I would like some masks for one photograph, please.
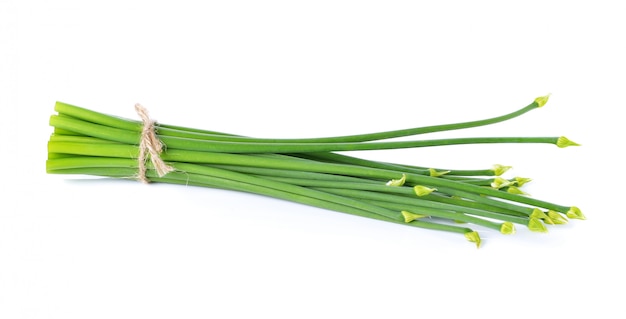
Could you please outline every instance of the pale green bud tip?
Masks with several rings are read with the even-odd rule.
[[[514,186],[509,186],[507,189],[507,193],[519,195],[529,195],[529,194],[523,191],[518,187]]]
[[[418,185],[414,187],[414,191],[417,196],[424,196],[428,195],[434,191],[438,190],[437,189],[424,186],[420,185]]]
[[[514,179],[516,183],[517,186],[520,187],[532,181],[532,179],[530,178],[519,177],[515,177]]]
[[[513,167],[509,166],[506,166],[498,164],[494,164],[492,168],[493,171],[496,176],[500,176]]]
[[[541,220],[537,218],[530,218],[528,225],[529,230],[535,232],[540,232],[545,233],[549,231],[547,229]]]
[[[534,208],[532,212],[529,217],[532,218],[541,219],[548,218],[548,217],[541,209],[537,208]]]
[[[549,218],[553,221],[554,224],[565,224],[568,222],[566,218],[559,213],[555,211],[551,210],[549,210],[547,214]]]
[[[510,222],[504,222],[501,226],[500,231],[501,233],[506,235],[513,234],[516,232],[514,225]]]
[[[386,185],[389,186],[403,186],[406,181],[406,175],[404,174],[401,175],[403,176],[399,179],[393,179],[387,182]]]
[[[429,173],[431,177],[439,177],[449,173],[451,171],[438,171],[432,168],[429,168]]]
[[[570,140],[563,136],[562,136],[558,138],[557,141],[556,145],[560,148],[564,148],[570,146],[579,146],[581,145],[577,143]]]
[[[405,223],[409,223],[417,219],[428,217],[427,215],[417,214],[406,211],[402,211],[401,213],[404,218]]]
[[[555,225],[555,221],[551,219],[551,218],[547,216],[547,218],[546,216],[543,220],[545,224],[554,225]]]
[[[492,189],[493,188],[498,189],[505,187],[511,186],[514,183],[506,179],[499,177],[495,177],[491,184]]]
[[[538,97],[533,101],[536,103],[537,103],[538,107],[542,107],[548,102],[550,95],[550,94],[544,96]]]
[[[479,235],[478,232],[474,231],[472,231],[464,233],[465,238],[469,241],[475,243],[476,243],[476,247],[479,248],[481,243],[481,240]]]
[[[572,206],[568,211],[566,214],[567,217],[572,219],[576,219],[585,220],[586,218],[578,207]]]

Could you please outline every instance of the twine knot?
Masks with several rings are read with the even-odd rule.
[[[135,104],[135,110],[142,120],[143,125],[139,147],[138,166],[138,174],[137,178],[144,183],[150,183],[146,176],[146,163],[149,157],[151,162],[159,177],[162,177],[175,169],[167,164],[159,157],[163,149],[163,145],[156,135],[155,130],[155,121],[150,118],[146,109],[141,104]]]

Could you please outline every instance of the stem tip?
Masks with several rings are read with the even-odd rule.
[[[403,186],[406,181],[406,174],[402,174],[402,177],[399,179],[393,179],[387,182],[386,185],[389,186],[394,186],[396,187]]]
[[[529,217],[532,219],[532,218],[539,219],[543,219],[548,217],[542,210],[538,208],[534,208],[532,212]]]
[[[500,189],[506,187],[512,186],[515,182],[510,181],[501,177],[497,177],[495,178],[494,178],[491,184],[491,187],[495,189]]]
[[[506,191],[511,194],[521,195],[528,196],[529,194],[521,190],[519,187],[515,186],[509,186]]]
[[[509,222],[506,222],[502,223],[500,230],[501,233],[507,235],[514,234],[516,231],[514,226],[513,223]]]
[[[538,97],[534,100],[535,104],[536,102],[538,106],[536,107],[542,107],[548,102],[550,95],[551,94],[546,94],[548,95]]]
[[[572,219],[576,219],[585,220],[586,218],[579,208],[575,206],[572,206],[568,211],[566,214],[567,217]]]
[[[537,218],[530,218],[528,225],[529,230],[535,232],[547,233],[548,231],[547,229],[541,220]]]
[[[515,177],[516,185],[519,187],[521,187],[527,183],[531,182],[532,180],[531,178],[517,177]]]
[[[424,186],[420,185],[416,185],[418,186],[414,186],[414,191],[416,195],[420,197],[428,195],[434,191],[438,190],[437,189]]]
[[[559,213],[555,211],[551,210],[549,210],[547,214],[549,218],[553,221],[554,224],[565,224],[569,221],[566,218]]]
[[[564,148],[570,146],[579,146],[581,145],[577,143],[570,140],[563,136],[562,136],[558,138],[557,141],[556,145],[560,148]]]
[[[410,212],[406,211],[402,211],[401,213],[404,218],[405,223],[409,223],[417,219],[428,217],[427,215],[417,214]]]
[[[500,176],[513,167],[511,166],[504,166],[506,165],[494,164],[492,168],[493,171],[496,176]]]
[[[438,171],[432,168],[429,168],[429,175],[432,177],[439,177],[449,173],[451,171]]]
[[[464,233],[465,238],[469,241],[475,243],[477,248],[479,248],[481,243],[481,240],[479,235],[478,232],[474,231],[472,231]]]

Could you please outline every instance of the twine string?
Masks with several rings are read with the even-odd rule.
[[[148,183],[150,182],[146,176],[147,168],[146,163],[149,158],[159,177],[163,177],[168,173],[174,170],[174,168],[168,165],[161,159],[160,155],[163,150],[163,145],[156,135],[155,130],[155,121],[150,118],[147,110],[141,104],[135,104],[135,110],[142,120],[143,124],[139,146],[138,165],[138,180],[144,183]]]

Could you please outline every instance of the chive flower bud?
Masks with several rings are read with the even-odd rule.
[[[424,186],[420,185],[418,185],[414,187],[414,191],[416,195],[420,197],[428,195],[434,191],[438,190],[437,189]]]
[[[514,177],[515,182],[518,187],[521,187],[527,183],[531,182],[533,180],[530,178],[518,177]]]
[[[547,214],[549,218],[553,221],[554,224],[565,224],[568,222],[566,218],[559,213],[555,211],[551,210],[549,210]]]
[[[548,102],[550,95],[551,94],[546,94],[548,95],[538,97],[534,100],[535,104],[536,102],[538,106],[536,107],[542,107]]]
[[[498,164],[494,164],[492,168],[493,171],[496,176],[500,176],[513,167],[511,166],[506,166]]]
[[[541,220],[537,218],[530,218],[528,224],[528,228],[530,231],[537,232],[545,233],[549,231],[547,229]]]
[[[573,206],[567,211],[566,215],[568,218],[575,219],[585,220],[586,218],[578,207],[574,206]]]
[[[406,181],[406,174],[402,174],[402,177],[399,179],[393,179],[387,182],[386,185],[388,186],[392,186],[396,187],[403,186]]]
[[[427,215],[418,214],[406,211],[402,211],[401,213],[404,218],[404,220],[407,224],[408,223],[417,219],[428,217]]]
[[[513,234],[516,232],[514,225],[510,222],[505,222],[503,223],[502,224],[500,230],[501,233],[506,235]]]
[[[475,243],[477,248],[479,248],[481,243],[481,240],[479,235],[478,232],[474,231],[472,231],[464,233],[465,238],[469,241]]]
[[[558,138],[557,141],[556,145],[560,148],[564,148],[570,146],[579,146],[581,145],[575,142],[574,142],[563,136],[562,136]]]
[[[491,184],[491,187],[496,189],[500,189],[502,188],[511,186],[514,182],[508,180],[500,177],[496,177]]]
[[[438,171],[432,168],[429,168],[429,175],[432,177],[439,177],[444,175],[450,173],[450,171]]]

